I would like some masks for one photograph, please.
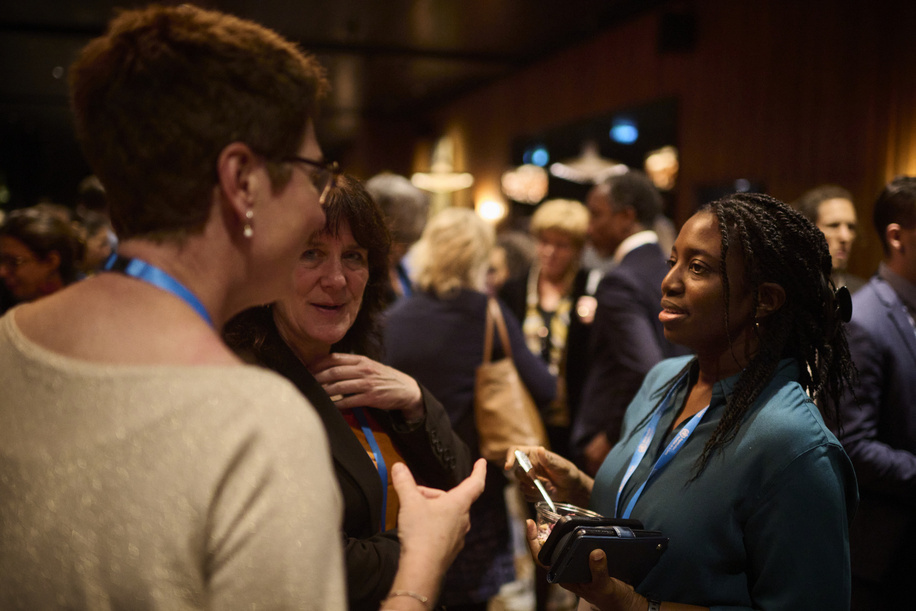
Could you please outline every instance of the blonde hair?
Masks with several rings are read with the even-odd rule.
[[[542,203],[537,209],[530,220],[530,233],[537,237],[543,232],[549,230],[555,230],[565,233],[570,237],[577,247],[581,248],[584,244],[586,239],[589,220],[589,213],[587,207],[578,201],[562,199],[554,199]]]
[[[429,221],[417,245],[413,259],[415,268],[415,283],[420,290],[432,292],[441,297],[448,298],[454,296],[460,289],[485,290],[485,279],[490,253],[495,243],[495,233],[492,227],[471,209],[454,207],[442,210]]]

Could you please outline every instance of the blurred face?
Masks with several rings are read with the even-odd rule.
[[[567,233],[554,229],[546,229],[540,233],[536,240],[537,254],[542,274],[549,280],[555,282],[562,280],[567,273],[578,261],[580,253],[580,249]]]
[[[315,355],[327,354],[333,344],[341,340],[356,320],[369,277],[368,251],[357,243],[348,224],[342,221],[338,236],[331,236],[323,232],[314,234],[300,257],[294,273],[291,291],[275,304],[275,312],[282,336],[300,350],[296,353]]]
[[[601,256],[608,257],[612,256],[620,244],[626,237],[626,229],[627,217],[618,210],[615,210],[611,203],[608,188],[602,185],[592,189],[587,196],[586,203],[590,213],[590,218],[588,228],[588,237],[595,249]]]
[[[84,267],[88,270],[95,270],[109,257],[112,251],[111,242],[109,238],[109,230],[106,228],[101,228],[93,235],[88,238],[85,246],[86,250],[84,258]]]
[[[850,249],[856,237],[857,227],[857,218],[854,206],[849,200],[840,198],[823,201],[818,208],[817,226],[825,236],[832,259],[832,266],[834,270],[845,271],[847,267]]]
[[[752,335],[754,320],[753,296],[746,293],[742,283],[743,265],[737,249],[729,249],[726,264],[730,287],[729,330],[725,326],[726,315],[723,282],[720,274],[721,236],[716,217],[710,213],[702,212],[691,217],[682,228],[674,244],[669,260],[669,271],[662,283],[662,310],[658,317],[663,324],[665,337],[671,342],[688,347],[702,357],[718,359],[727,358],[733,352],[740,354],[741,347]]]
[[[51,292],[49,288],[49,280],[56,274],[59,263],[59,256],[54,252],[44,260],[37,257],[34,252],[18,239],[8,236],[0,236],[0,277],[17,300],[23,302],[35,299]]]

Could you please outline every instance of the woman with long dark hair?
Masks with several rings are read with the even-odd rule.
[[[668,340],[691,349],[696,355],[665,360],[650,371],[626,413],[621,440],[611,451],[593,481],[564,459],[539,448],[526,448],[540,476],[550,483],[558,499],[586,505],[604,515],[635,518],[670,537],[670,547],[644,579],[634,587],[607,576],[605,558],[592,555],[592,582],[568,587],[602,610],[682,609],[691,606],[738,609],[848,609],[850,593],[848,526],[857,505],[857,489],[851,463],[817,407],[825,397],[837,398],[854,376],[842,323],[849,318],[849,293],[836,293],[830,279],[831,258],[822,234],[815,226],[780,201],[760,194],[736,194],[706,205],[685,223],[671,251],[660,316]],[[537,546],[533,522],[527,526],[533,549]]]

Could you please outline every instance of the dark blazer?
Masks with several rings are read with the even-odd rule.
[[[585,324],[576,312],[576,304],[580,297],[586,294],[586,286],[589,273],[588,269],[580,269],[575,276],[571,290],[572,307],[566,345],[566,364],[565,379],[568,405],[570,410],[571,421],[574,420],[579,406],[587,372],[589,359],[588,346],[591,325]],[[499,295],[521,324],[527,314],[527,292],[530,273],[508,280],[500,291]]]
[[[901,576],[898,570],[908,562],[913,567],[912,553],[916,542],[916,333],[908,318],[903,302],[887,282],[876,276],[853,296],[853,317],[847,328],[847,336],[852,356],[859,373],[855,394],[847,393],[840,406],[843,425],[842,440],[856,470],[861,496],[859,509],[851,527],[850,541],[853,575],[888,587],[907,588],[912,575]],[[896,580],[900,577],[907,579],[905,583]]]
[[[320,385],[273,328],[261,352],[272,356],[256,360],[287,378],[305,395],[322,420],[328,437],[335,473],[344,501],[343,526],[349,609],[377,611],[382,599],[389,593],[398,565],[400,547],[396,530],[381,532],[382,487],[377,469],[345,419]],[[427,486],[443,489],[451,488],[470,474],[471,464],[469,449],[453,431],[443,406],[421,385],[427,415],[425,421],[414,428],[408,427],[397,412],[368,409],[389,435],[417,481]]]
[[[665,339],[662,325],[658,319],[661,297],[661,283],[668,270],[666,259],[658,244],[645,244],[630,251],[617,266],[604,275],[596,291],[597,307],[590,337],[590,366],[584,387],[578,417],[573,426],[571,444],[574,455],[579,456],[587,443],[597,434],[605,431],[612,446],[617,441],[626,408],[639,389],[646,374],[656,364],[665,358],[687,353],[683,348],[676,347]]]

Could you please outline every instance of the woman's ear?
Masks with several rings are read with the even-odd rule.
[[[61,257],[58,251],[50,251],[43,257],[40,260],[41,263],[46,266],[49,272],[54,272],[58,270],[60,266],[61,262]]]
[[[756,314],[756,319],[763,319],[778,310],[785,303],[786,297],[786,293],[782,286],[776,283],[768,282],[764,282],[758,288],[758,302]]]
[[[218,188],[225,206],[231,211],[235,221],[241,228],[253,213],[252,209],[257,199],[256,195],[259,187],[258,183],[266,178],[266,173],[259,173],[254,171],[261,167],[261,160],[245,143],[235,142],[226,146],[221,152],[217,161]]]

